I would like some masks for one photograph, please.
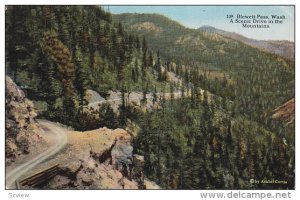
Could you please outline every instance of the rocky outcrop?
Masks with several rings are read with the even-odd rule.
[[[89,89],[88,88],[85,92],[85,98],[84,96],[85,101],[89,104],[91,104],[91,107],[95,108],[93,109],[98,109],[99,105],[98,106],[97,102],[100,103],[105,101],[105,97],[104,99],[100,94],[93,90]]]
[[[37,115],[34,109],[33,103],[25,97],[24,92],[14,83],[10,77],[6,76],[6,82],[5,115],[5,136],[6,138],[5,147],[6,165],[8,165],[15,161],[18,156],[25,154],[30,152],[30,147],[42,139],[41,135],[39,133],[39,127],[35,119]]]
[[[287,126],[294,123],[295,119],[295,98],[293,98],[291,99],[282,105],[277,108],[273,111],[272,116],[273,119],[283,121],[285,124]]]
[[[121,171],[117,170],[115,166],[108,163],[100,163],[99,160],[95,159],[92,152],[85,152],[87,153],[75,162],[68,163],[61,166],[60,170],[59,175],[52,179],[49,183],[45,188],[56,189],[70,189],[74,188],[79,189],[138,189],[137,182],[131,181],[128,177],[124,176]]]
[[[122,104],[122,93],[119,91],[109,91],[108,93],[108,97],[105,99],[102,97],[96,92],[91,90],[87,90],[85,98],[88,103],[87,109],[88,108],[89,108],[93,110],[99,110],[99,108],[105,104],[108,104],[116,115],[119,115],[120,113],[119,109]],[[145,101],[143,95],[144,94],[137,92],[132,92],[128,93],[125,93],[125,102],[126,104],[134,109],[139,110],[146,111],[150,111],[154,109],[160,109],[161,107],[159,102],[163,97],[163,95],[159,93],[156,94],[157,98],[155,102],[153,102],[153,94],[151,93],[147,93]]]
[[[77,148],[76,145],[80,145],[81,153],[71,161],[60,165],[60,169],[58,175],[54,178],[43,188],[47,189],[117,189],[145,189],[147,184],[150,190],[152,188],[159,187],[155,184],[145,180],[143,171],[144,167],[144,161],[143,156],[137,155],[133,155],[133,148],[131,144],[132,136],[127,131],[120,129],[111,130],[104,127],[96,130],[83,132],[72,132],[71,144],[73,140],[74,142],[73,148]]]

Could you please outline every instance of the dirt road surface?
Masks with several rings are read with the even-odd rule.
[[[67,135],[68,129],[65,128],[56,123],[45,120],[38,120],[39,124],[40,123],[44,130],[45,134],[53,134],[56,139],[56,142],[49,148],[40,154],[33,158],[23,163],[17,167],[11,170],[6,172],[6,188],[9,189],[16,189],[16,180],[17,180],[23,176],[26,172],[32,169],[44,161],[48,158],[55,155],[56,154],[67,144]]]

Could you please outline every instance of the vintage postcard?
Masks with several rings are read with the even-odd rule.
[[[295,27],[295,5],[266,5],[262,6],[228,5],[147,5],[142,6],[108,5],[5,5],[5,189],[52,190],[79,189],[86,190],[136,189],[181,190],[209,190],[238,189],[295,190]]]

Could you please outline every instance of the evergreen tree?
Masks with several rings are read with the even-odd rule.
[[[127,109],[125,97],[125,89],[123,84],[121,93],[122,103],[119,108],[120,113],[119,118],[119,123],[121,127],[125,127],[127,122]]]
[[[99,109],[99,111],[100,127],[101,127],[105,126],[111,129],[114,129],[118,127],[118,120],[116,115],[110,105],[111,104],[106,103],[106,104],[101,105]]]
[[[23,21],[26,19],[29,13],[28,7],[24,6],[7,6],[6,17],[9,21],[9,23],[6,23],[6,32],[5,37],[6,35],[7,60],[9,68],[9,72],[10,72],[15,82],[17,81],[17,73],[20,68],[26,67],[27,63],[27,51],[31,50],[32,45],[29,38],[28,31],[26,26],[26,22]]]
[[[84,104],[84,100],[86,87],[86,73],[82,64],[82,58],[83,56],[80,49],[77,46],[76,51],[75,57],[76,69],[75,81],[74,83],[75,87],[78,92],[80,100],[80,104],[81,108]]]

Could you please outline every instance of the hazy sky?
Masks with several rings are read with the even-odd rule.
[[[187,27],[196,28],[200,27],[204,25],[208,25],[231,32],[236,32],[251,38],[265,40],[287,40],[294,41],[294,6],[109,6],[110,11],[115,14],[122,13],[157,13],[162,14],[178,22]],[[261,29],[255,28],[242,28],[242,24],[230,23],[226,16],[231,14],[235,16],[238,14],[245,15],[285,15],[286,19],[282,24],[270,24],[270,28]]]

